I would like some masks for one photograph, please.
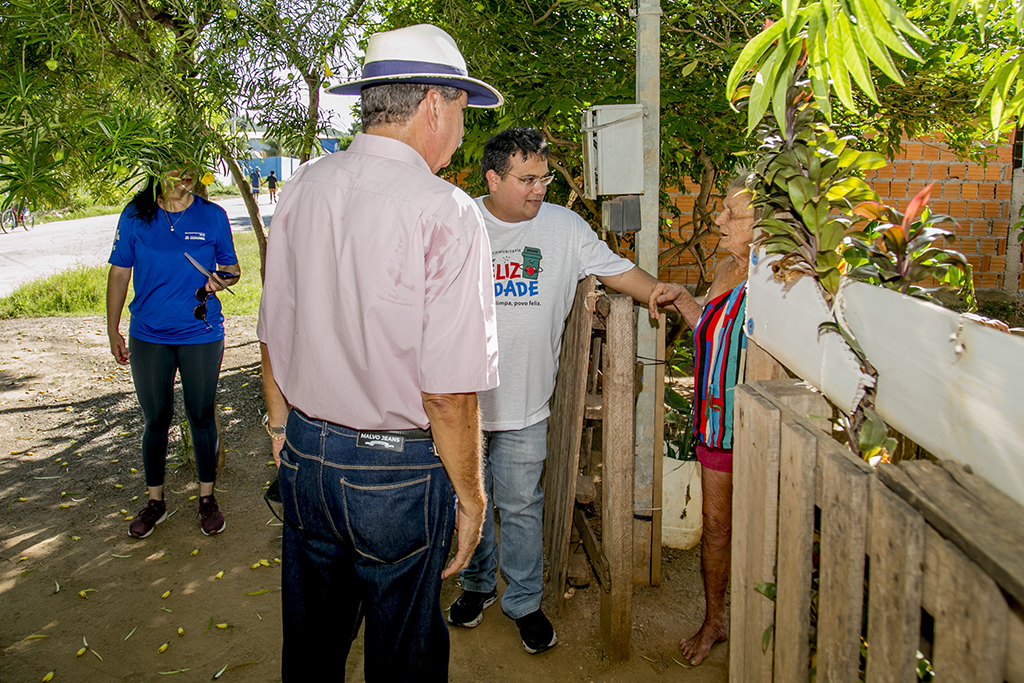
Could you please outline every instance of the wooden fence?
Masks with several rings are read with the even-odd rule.
[[[833,683],[917,682],[918,652],[930,663],[937,682],[1024,683],[1024,507],[954,462],[911,461],[872,469],[829,435],[831,408],[821,396],[792,379],[743,384],[736,389],[736,417],[731,608],[730,682],[802,683],[809,680]],[[762,593],[769,583],[775,585],[775,602]]]

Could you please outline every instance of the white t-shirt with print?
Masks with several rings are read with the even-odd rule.
[[[478,394],[483,429],[487,431],[506,431],[523,429],[548,417],[550,399],[553,393],[564,325],[573,302],[578,281],[590,275],[613,276],[629,271],[635,264],[616,255],[597,236],[589,224],[572,210],[544,202],[535,219],[514,223],[500,221],[487,210],[481,198],[475,198],[483,215],[491,247],[498,335],[500,386]]]

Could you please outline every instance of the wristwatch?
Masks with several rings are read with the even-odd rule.
[[[264,415],[262,421],[265,429],[270,437],[275,440],[285,440],[286,426],[281,426],[277,427],[269,425],[269,413]]]

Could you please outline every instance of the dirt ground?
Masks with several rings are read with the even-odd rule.
[[[128,538],[126,520],[146,502],[140,452],[142,425],[129,370],[116,365],[109,353],[102,318],[4,319],[0,327],[0,682],[36,682],[55,670],[54,681],[119,681],[210,680],[263,682],[280,680],[280,572],[281,526],[261,498],[274,473],[267,439],[260,425],[263,405],[254,319],[229,318],[219,400],[227,458],[217,482],[217,494],[227,521],[225,534],[203,537],[196,518],[198,486],[177,426],[172,428],[166,487],[170,516],[147,540]],[[551,615],[560,642],[552,651],[531,657],[523,650],[515,625],[494,606],[475,630],[452,630],[451,681],[603,681],[608,683],[653,680],[719,683],[727,680],[727,645],[716,645],[706,663],[696,669],[685,666],[677,648],[680,638],[695,631],[704,613],[698,551],[664,551],[661,588],[635,587],[632,656],[626,663],[611,663],[603,656],[600,632],[600,588],[596,582],[575,592],[563,615]],[[347,664],[348,680],[362,680],[362,652],[358,640]],[[443,603],[446,607],[459,593],[455,578],[444,585]],[[175,425],[184,420],[179,394]]]

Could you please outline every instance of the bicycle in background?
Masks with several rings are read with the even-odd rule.
[[[22,204],[17,206],[12,205],[0,212],[0,232],[6,233],[15,230],[19,225],[27,231],[31,230],[34,226],[35,219],[34,214],[26,205]]]

